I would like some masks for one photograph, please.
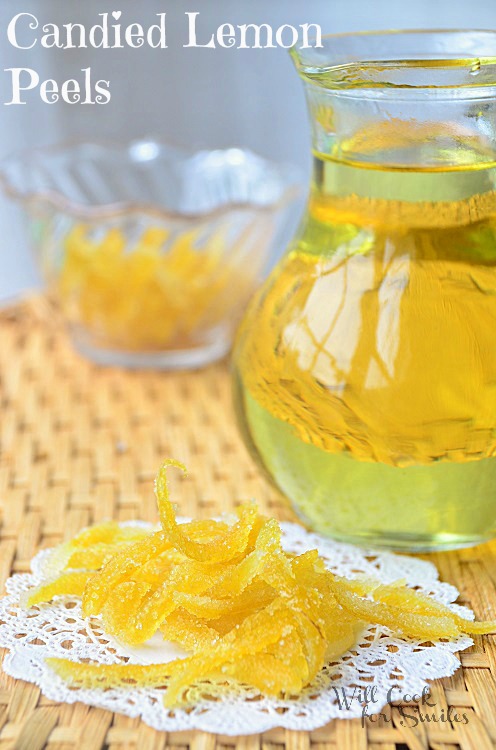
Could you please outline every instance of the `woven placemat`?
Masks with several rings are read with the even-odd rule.
[[[87,525],[107,518],[157,520],[152,480],[163,457],[173,456],[187,464],[191,475],[183,480],[177,472],[171,473],[171,491],[183,515],[208,516],[232,509],[234,501],[255,496],[264,510],[281,519],[294,519],[283,500],[266,483],[252,463],[238,437],[231,406],[229,378],[225,364],[190,373],[129,372],[94,367],[74,353],[49,303],[43,297],[33,297],[0,313],[0,575],[3,581],[13,572],[26,572],[37,549],[55,545]],[[436,704],[417,725],[403,719],[397,708],[388,707],[376,722],[336,721],[312,733],[275,730],[259,736],[232,738],[193,732],[159,734],[138,721],[79,704],[61,706],[45,699],[34,685],[0,676],[0,750],[101,750],[163,750],[229,750],[346,750],[481,750],[496,747],[496,640],[489,636],[461,655],[462,668],[451,678],[433,682],[431,703]],[[496,543],[462,551],[428,556],[439,568],[442,578],[453,583],[461,592],[462,602],[472,607],[479,618],[496,618]],[[467,724],[453,720],[455,714],[467,716]]]

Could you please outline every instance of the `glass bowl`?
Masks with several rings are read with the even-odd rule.
[[[61,310],[77,350],[99,364],[133,367],[181,368],[202,366],[226,354],[230,347],[232,334],[245,306],[266,269],[290,207],[300,192],[299,176],[292,166],[274,164],[239,148],[191,153],[151,140],[141,140],[124,146],[83,143],[30,151],[6,159],[0,166],[0,180],[7,194],[23,202],[26,210],[36,255],[49,290]]]

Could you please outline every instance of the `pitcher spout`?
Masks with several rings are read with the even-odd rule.
[[[414,31],[371,32],[324,36],[321,48],[296,46],[291,51],[292,60],[304,84],[312,127],[314,151],[334,159],[366,165],[406,169],[462,168],[473,161],[475,150],[477,162],[493,163],[496,138],[496,31]]]

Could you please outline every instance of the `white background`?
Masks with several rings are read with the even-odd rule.
[[[320,23],[324,32],[393,28],[496,28],[496,0],[83,0],[0,0],[0,102],[9,100],[10,75],[2,71],[9,67],[33,67],[42,77],[60,80],[82,77],[81,70],[91,64],[96,78],[111,79],[112,101],[106,106],[42,104],[37,95],[30,95],[29,105],[8,107],[0,103],[0,158],[24,148],[79,138],[123,140],[149,134],[191,147],[247,146],[264,155],[307,166],[309,137],[302,89],[286,50],[182,49],[187,33],[185,11],[200,11],[199,33],[207,37],[222,23],[269,23],[275,27],[283,24]],[[123,23],[140,22],[147,26],[155,22],[154,13],[167,12],[168,49],[83,50],[51,51],[40,48],[30,51],[13,50],[6,37],[7,22],[18,12],[32,12],[41,22],[97,24],[99,12],[121,10]],[[0,298],[9,298],[38,282],[25,234],[22,211],[6,199],[0,198]]]

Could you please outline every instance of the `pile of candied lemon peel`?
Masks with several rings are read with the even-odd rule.
[[[260,515],[254,502],[239,506],[236,523],[208,520],[178,524],[168,493],[167,470],[171,465],[186,471],[184,465],[169,459],[160,470],[156,485],[161,528],[157,531],[108,523],[91,527],[55,550],[49,564],[62,572],[27,592],[24,605],[28,607],[50,601],[55,595],[81,595],[84,616],[101,616],[104,629],[122,642],[134,645],[144,643],[159,630],[165,639],[177,643],[191,655],[168,663],[141,666],[127,663],[111,665],[77,663],[67,659],[51,658],[47,661],[56,673],[75,687],[93,688],[166,686],[165,706],[178,706],[188,701],[188,688],[204,680],[235,680],[253,686],[266,695],[297,694],[317,675],[326,662],[337,659],[353,645],[367,624],[380,624],[403,636],[424,639],[455,638],[463,633],[478,634],[496,632],[496,622],[475,622],[464,619],[441,603],[404,585],[401,581],[386,585],[368,578],[348,579],[331,574],[315,549],[297,556],[283,552],[279,522]]]
[[[134,247],[130,247],[124,232],[112,227],[100,241],[93,238],[87,227],[78,223],[65,238],[63,262],[54,283],[64,312],[72,323],[81,325],[107,344],[138,350],[186,346],[191,339],[225,320],[232,308],[232,299],[238,300],[240,307],[249,295],[255,283],[256,266],[250,253],[238,252],[227,243],[225,226],[205,237],[204,225],[175,235],[160,227],[150,227],[145,230]]]

